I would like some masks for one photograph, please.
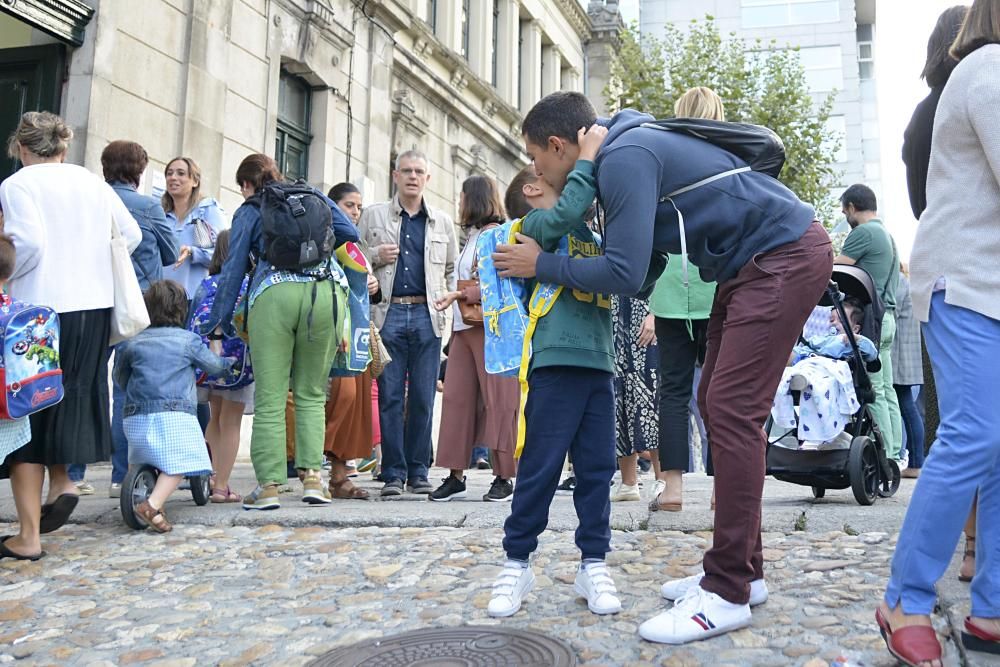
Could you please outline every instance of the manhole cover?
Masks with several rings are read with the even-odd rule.
[[[535,632],[480,626],[467,626],[456,628],[430,628],[372,640],[341,648],[321,656],[311,663],[311,667],[574,667],[578,662],[571,648],[559,640]]]

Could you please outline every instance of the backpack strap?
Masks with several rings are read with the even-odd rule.
[[[520,395],[516,445],[514,455],[514,459],[519,459],[523,450],[526,434],[525,411],[529,388],[528,383],[528,373],[532,354],[531,349],[531,342],[539,320],[549,312],[563,291],[563,285],[537,283],[528,303],[528,311],[529,321],[525,332],[518,376]]]

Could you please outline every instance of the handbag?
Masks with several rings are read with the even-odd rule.
[[[199,218],[193,220],[194,230],[194,246],[203,249],[213,248],[215,246],[217,235],[215,231],[204,219]]]
[[[114,303],[112,307],[110,345],[113,346],[138,334],[151,325],[140,286],[133,267],[129,249],[116,221],[112,218],[111,253],[111,266],[112,270]]]
[[[369,369],[373,378],[379,377],[382,373],[384,369],[392,360],[382,340],[378,330],[375,326],[373,322],[370,322],[370,345],[369,345],[371,360]]]
[[[460,299],[457,302],[462,320],[466,325],[482,327],[484,321],[482,307],[481,303],[469,303]],[[478,286],[478,279],[461,279],[457,281],[457,289],[462,292],[465,288]]]

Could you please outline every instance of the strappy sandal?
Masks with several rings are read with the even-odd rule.
[[[148,501],[144,501],[135,508],[135,512],[150,528],[159,533],[166,533],[171,531],[173,527],[168,521],[162,510],[153,508]]]
[[[963,575],[960,567],[960,572],[958,576],[959,581],[966,583],[971,582],[975,574],[975,560],[976,552],[975,548],[976,538],[972,537],[966,536],[966,542],[962,565],[963,568],[967,559],[971,559],[973,564],[972,569],[973,575]]]
[[[225,487],[214,487],[210,496],[210,502],[218,504],[237,503],[242,501],[242,497],[231,490],[230,485]]]
[[[942,649],[934,628],[930,626],[908,626],[893,630],[881,609],[877,609],[875,614],[877,623],[888,650],[899,662],[909,667],[917,667],[923,664],[941,660],[942,654]]]
[[[338,482],[330,481],[328,489],[333,499],[356,499],[365,500],[369,499],[369,492],[354,485],[350,479],[344,479]]]
[[[669,503],[660,503],[658,494],[657,496],[653,497],[648,506],[650,512],[664,511],[671,512],[678,512],[682,511],[682,503],[677,503],[673,502]]]

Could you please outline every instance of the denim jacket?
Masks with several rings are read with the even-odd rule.
[[[125,390],[124,417],[163,412],[184,412],[196,415],[197,403],[195,367],[213,375],[222,374],[235,363],[233,359],[219,357],[210,351],[195,333],[176,327],[152,327],[116,347],[113,377],[115,384]]]
[[[161,204],[153,197],[138,193],[135,186],[124,182],[117,181],[109,183],[138,224],[142,234],[142,240],[131,256],[133,266],[142,290],[146,291],[152,283],[161,280],[163,275],[162,266],[174,264],[178,258],[178,238],[173,228],[168,222]]]
[[[172,226],[178,238],[178,246],[188,246],[191,250],[191,257],[179,267],[175,267],[173,263],[164,266],[163,274],[165,279],[173,280],[184,286],[190,300],[207,275],[215,247],[200,247],[196,245],[195,227],[198,220],[206,222],[214,231],[216,235],[225,228],[224,214],[215,199],[206,196],[186,216],[183,221],[178,221],[175,212],[166,213],[168,223]]]
[[[227,335],[237,335],[231,321],[244,278],[256,262],[251,282],[247,292],[248,296],[254,294],[265,278],[276,271],[263,256],[264,246],[260,211],[257,205],[245,202],[233,215],[229,253],[221,271],[218,288],[211,313],[199,332],[204,336],[220,325]],[[317,191],[329,205],[332,213],[332,225],[335,237],[335,248],[349,241],[358,242],[359,236],[356,227],[341,209],[331,200]]]

